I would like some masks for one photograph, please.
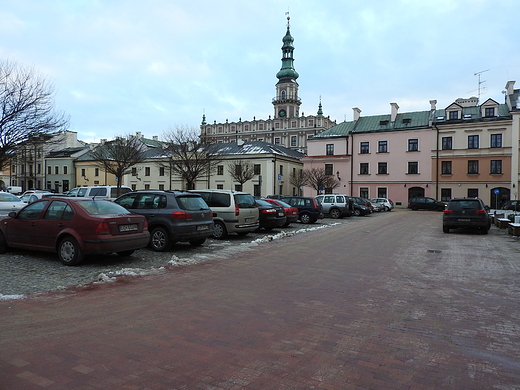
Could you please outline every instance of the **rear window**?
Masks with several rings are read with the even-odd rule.
[[[236,205],[240,208],[253,208],[257,207],[253,196],[249,194],[235,194],[234,197]]]
[[[197,196],[178,196],[180,197],[176,197],[178,204],[181,209],[191,211],[206,210],[209,208],[207,204],[201,197]]]
[[[225,193],[211,193],[209,197],[209,203],[206,199],[207,204],[211,207],[229,207],[231,204],[230,195]],[[203,196],[206,194],[200,194]]]
[[[99,187],[101,188],[91,188],[89,196],[95,197],[93,196],[106,196],[107,194],[107,189],[105,188]]]
[[[132,191],[130,188],[122,187],[121,189],[120,187],[120,191],[119,195],[122,195]],[[111,198],[117,198],[118,196],[117,191],[117,187],[113,188],[111,188]]]
[[[453,201],[449,202],[447,209],[452,211],[469,209],[472,210],[477,210],[481,209],[481,207],[480,203],[476,200],[471,200],[467,200]]]
[[[76,203],[88,213],[88,214],[93,215],[100,215],[123,214],[130,214],[130,212],[123,207],[113,202],[108,201],[92,200],[83,200]]]

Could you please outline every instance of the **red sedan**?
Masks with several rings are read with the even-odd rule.
[[[278,199],[265,198],[261,200],[263,200],[267,201],[271,203],[279,206],[283,208],[284,210],[285,215],[287,219],[285,224],[283,226],[287,227],[291,224],[289,223],[296,222],[298,219],[298,208],[294,207],[283,201]]]
[[[115,252],[121,256],[129,256],[137,249],[147,246],[149,239],[148,225],[145,216],[133,214],[121,206],[109,201],[84,198],[51,197],[42,199],[28,205],[18,212],[10,212],[9,216],[0,220],[0,253],[5,253],[9,247],[50,252],[57,252],[60,261],[66,265],[75,265],[80,263],[86,254],[103,254]]]

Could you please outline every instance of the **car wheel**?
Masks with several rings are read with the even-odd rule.
[[[118,253],[116,254],[122,257],[126,257],[131,256],[134,252],[134,250],[128,250],[126,251],[115,252]]]
[[[448,233],[450,232],[450,228],[447,226],[443,226],[443,231],[444,233]]]
[[[391,209],[387,206],[386,205],[384,210],[387,212],[391,211]]]
[[[481,233],[481,234],[485,235],[488,234],[488,229],[489,228],[485,227],[480,229]]]
[[[171,246],[171,240],[168,233],[165,229],[161,227],[157,227],[152,230],[150,238],[150,246],[154,251],[161,252],[167,251]]]
[[[353,212],[353,215],[356,216],[360,216],[361,213],[359,209],[355,209]]]
[[[311,223],[311,218],[309,214],[305,213],[300,215],[300,221],[305,224],[307,224]]]
[[[418,207],[414,205],[412,207],[411,205],[411,210],[416,211],[418,210]]]
[[[330,211],[330,214],[331,218],[336,219],[337,219],[341,218],[341,214],[340,210],[336,209],[334,209]]]
[[[7,244],[4,236],[2,232],[0,232],[0,254],[5,254],[7,251]]]
[[[214,227],[213,237],[216,239],[222,239],[226,237],[227,235],[227,231],[225,225],[221,222],[215,222]]]
[[[197,246],[201,246],[206,240],[206,238],[202,238],[200,239],[194,239],[189,241],[190,245],[197,247]]]
[[[84,259],[84,255],[81,251],[77,242],[73,237],[66,237],[59,243],[58,250],[58,256],[60,261],[65,265],[71,266],[79,264]]]
[[[437,211],[444,211],[445,207],[439,207],[438,206]]]

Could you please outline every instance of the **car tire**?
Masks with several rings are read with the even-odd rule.
[[[384,211],[387,212],[391,211],[391,209],[387,206],[386,205]]]
[[[206,240],[206,238],[202,238],[198,239],[194,239],[189,241],[190,245],[197,247],[203,245]]]
[[[486,227],[480,229],[481,234],[486,235],[488,234],[488,228]]]
[[[306,224],[312,223],[310,215],[306,213],[304,213],[300,215],[300,222]]]
[[[136,250],[126,250],[128,251],[124,251],[116,252],[118,256],[122,257],[126,257],[131,256],[134,252]]]
[[[214,226],[213,238],[218,239],[224,239],[227,235],[227,231],[225,225],[221,222],[216,222],[215,221]]]
[[[7,251],[7,245],[6,240],[2,232],[0,232],[0,254],[5,254]]]
[[[356,216],[360,216],[361,213],[359,209],[355,209],[353,212],[353,215]]]
[[[443,226],[443,231],[444,233],[448,233],[450,232],[450,228],[447,226]]]
[[[340,210],[336,209],[331,209],[329,215],[330,213],[331,218],[336,219],[337,219],[341,218],[341,214]]]
[[[150,242],[149,244],[153,251],[162,252],[169,250],[172,244],[170,237],[168,233],[163,227],[157,227],[152,230],[150,237]]]
[[[84,256],[76,240],[72,237],[66,237],[61,240],[58,246],[58,255],[59,259],[64,265],[71,266],[77,265],[83,261]]]
[[[439,207],[435,210],[440,211],[444,211],[445,207]]]
[[[415,205],[414,205],[410,207],[412,209],[410,210],[417,211],[418,209],[419,208]]]

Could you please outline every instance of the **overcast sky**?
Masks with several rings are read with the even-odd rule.
[[[520,88],[520,29],[518,0],[283,0],[189,0],[0,0],[0,60],[8,60],[33,69],[54,85],[56,109],[70,115],[70,130],[78,132],[78,138],[90,142],[139,131],[149,138],[180,126],[199,127],[204,112],[209,123],[267,118],[273,114],[272,98],[275,94],[276,74],[281,66],[281,47],[286,28],[286,11],[290,12],[291,33],[294,38],[294,54],[303,114],[316,114],[321,96],[324,114],[339,122],[352,119],[352,107],[360,107],[364,116],[390,113],[390,102],[398,103],[401,112],[429,110],[429,100],[436,99],[441,109],[460,97],[478,96],[479,82],[475,73],[481,72],[481,102],[488,98],[504,103],[502,92],[507,81],[519,79],[516,88]]]

